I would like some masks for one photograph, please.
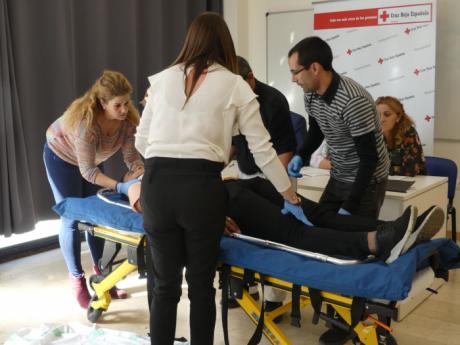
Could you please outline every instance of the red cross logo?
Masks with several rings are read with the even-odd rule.
[[[352,54],[352,50],[350,49],[348,49],[346,53],[349,55],[351,55]]]
[[[430,122],[433,117],[429,115],[426,115],[424,119],[426,120],[424,121]]]
[[[417,77],[420,73],[420,70],[418,70],[417,67],[414,71],[414,73]]]
[[[383,64],[384,60],[381,58],[379,58],[378,62],[379,64]]]
[[[384,23],[385,21],[386,23],[386,19],[390,17],[389,16],[386,10],[384,10],[380,16],[380,17]]]
[[[407,34],[409,34],[411,30],[408,28],[405,29],[407,30],[403,31]]]

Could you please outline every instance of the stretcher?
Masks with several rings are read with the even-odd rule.
[[[460,249],[449,239],[437,239],[417,246],[389,265],[379,262],[339,265],[241,239],[224,237],[221,242],[221,249],[219,270],[223,292],[223,306],[224,338],[228,341],[227,326],[226,301],[229,294],[235,297],[245,312],[256,325],[256,331],[248,344],[257,344],[263,334],[273,344],[293,344],[274,320],[277,316],[291,311],[291,325],[300,327],[300,309],[308,305],[314,308],[313,324],[325,319],[327,327],[334,326],[351,332],[355,344],[377,345],[382,344],[397,344],[391,333],[391,322],[396,316],[395,303],[407,297],[411,289],[413,279],[418,271],[433,269],[436,275],[448,279],[448,269],[459,267]],[[87,314],[89,320],[94,323],[111,304],[109,289],[130,273],[138,270],[141,277],[145,276],[144,251],[146,243],[143,228],[142,216],[133,212],[128,208],[116,205],[123,202],[121,195],[109,195],[111,204],[96,196],[85,198],[67,198],[53,208],[62,217],[79,220],[78,228],[105,239],[110,249],[104,248],[104,256],[99,264],[102,276],[92,276],[89,281],[94,292]],[[292,293],[291,301],[272,311],[264,312],[263,305],[252,298],[245,287],[252,282],[257,282],[264,286],[271,286]],[[127,258],[122,261],[115,261],[122,245],[127,248]]]

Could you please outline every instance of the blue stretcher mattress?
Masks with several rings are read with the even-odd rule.
[[[428,265],[427,257],[435,251],[439,251],[441,268],[446,270],[459,267],[460,248],[449,239],[436,239],[415,247],[389,265],[380,261],[369,263],[346,266],[341,266],[317,261],[303,256],[261,246],[234,238],[223,237],[220,245],[221,249],[220,258],[226,264],[238,266],[260,272],[296,284],[331,292],[354,296],[383,299],[395,301],[404,299],[408,296],[415,272]],[[105,202],[96,196],[84,198],[67,198],[53,208],[62,217],[86,222],[99,226],[144,234],[142,215],[134,212],[129,209]],[[111,196],[116,200],[119,196]]]

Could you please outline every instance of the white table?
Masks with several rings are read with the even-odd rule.
[[[410,205],[416,205],[420,214],[430,206],[435,204],[443,208],[446,214],[447,208],[447,192],[448,186],[447,181],[447,177],[423,176],[416,176],[414,184],[410,187],[406,193],[390,192],[386,192],[384,203],[381,210],[379,218],[385,220],[392,220],[400,216],[405,208]],[[303,196],[315,201],[318,201],[329,179],[328,171],[307,167],[302,169],[302,173],[310,175],[298,179],[297,184],[297,192]],[[433,278],[432,270],[426,270],[419,273],[419,279],[413,284],[413,288],[408,297],[404,300],[397,303],[398,315],[397,320],[400,321],[414,309],[418,305],[431,295],[425,288]],[[436,290],[445,282],[441,279],[434,279],[429,288]],[[446,237],[446,221],[444,225],[434,237]]]
[[[379,219],[386,220],[393,220],[401,215],[407,206],[412,205],[417,206],[420,213],[427,209],[430,205],[437,205],[443,208],[446,213],[447,209],[447,195],[448,181],[447,177],[427,176],[417,176],[413,178],[402,178],[407,179],[415,180],[415,183],[410,187],[406,193],[390,192],[386,192],[384,202],[380,214]],[[329,175],[327,170],[306,167],[302,169],[302,173],[312,175],[299,178],[297,182],[297,190],[299,194],[312,200],[318,201],[324,190],[329,179]],[[436,236],[446,236],[446,223]],[[401,177],[396,178],[401,179]]]

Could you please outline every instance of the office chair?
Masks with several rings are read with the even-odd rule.
[[[307,124],[305,118],[301,115],[291,111],[290,113],[291,121],[295,134],[297,144],[297,148],[298,150],[301,146],[306,136],[307,128]]]
[[[457,177],[457,166],[455,162],[449,159],[443,158],[438,157],[426,156],[426,167],[428,175],[437,176],[443,176],[448,177],[448,198],[447,217],[451,216],[452,230],[452,240],[456,243],[456,210],[453,204],[455,194]]]

